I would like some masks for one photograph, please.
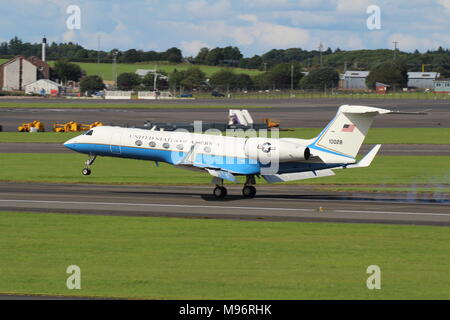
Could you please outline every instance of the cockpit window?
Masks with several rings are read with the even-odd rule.
[[[85,135],[92,136],[93,134],[93,130],[89,130]]]

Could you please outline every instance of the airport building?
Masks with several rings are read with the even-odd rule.
[[[41,79],[36,81],[25,86],[25,93],[28,94],[54,95],[60,94],[59,93],[61,89],[61,85],[55,82],[48,79]]]
[[[366,79],[370,72],[368,71],[346,71],[343,76],[343,88],[346,89],[367,89],[366,83]]]
[[[437,93],[441,93],[450,94],[450,78],[445,78],[447,79],[442,79],[434,81],[434,92]]]
[[[19,55],[0,65],[0,89],[4,91],[17,91],[24,90],[24,87],[40,79],[49,79],[50,75],[50,68],[48,64],[35,56],[29,58]]]
[[[434,86],[434,82],[440,75],[439,73],[435,72],[408,72],[408,88],[427,89],[432,89]]]

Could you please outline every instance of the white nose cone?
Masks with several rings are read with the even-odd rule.
[[[69,149],[72,150],[76,151],[76,147],[77,143],[75,139],[76,138],[73,138],[69,140],[64,143],[64,146]]]

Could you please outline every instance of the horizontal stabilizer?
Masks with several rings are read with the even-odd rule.
[[[265,180],[269,183],[275,183],[293,181],[303,180],[330,176],[334,176],[336,174],[331,170],[321,170],[317,171],[313,171],[296,173],[292,173],[273,175],[265,175],[263,176]]]
[[[380,144],[378,145],[377,145],[362,159],[358,163],[346,166],[348,167],[346,168],[362,168],[369,167],[377,154],[379,151],[381,147],[381,144]]]

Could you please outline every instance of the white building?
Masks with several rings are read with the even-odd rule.
[[[44,93],[45,95],[49,95],[53,92],[59,92],[61,86],[57,83],[53,81],[46,79],[43,79],[36,81],[29,84],[25,85],[25,93],[28,94],[40,94]]]
[[[434,88],[434,81],[438,79],[440,75],[439,73],[435,72],[408,72],[408,87],[411,88],[426,89],[430,89]]]
[[[370,72],[368,71],[346,71],[344,75],[343,76],[344,88],[347,89],[365,89],[367,88],[366,83],[366,79],[368,76]]]

